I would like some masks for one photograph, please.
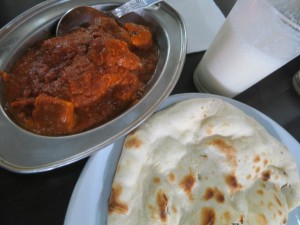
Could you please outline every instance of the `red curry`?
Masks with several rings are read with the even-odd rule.
[[[79,28],[64,36],[51,38],[28,50],[15,65],[10,73],[0,72],[5,85],[4,91],[8,111],[17,123],[29,130],[36,133],[46,135],[61,135],[77,133],[102,124],[123,112],[138,101],[141,97],[146,86],[155,70],[158,59],[158,49],[153,41],[151,32],[147,27],[131,23],[123,25],[118,24],[113,18],[102,16],[95,20],[93,24]]]

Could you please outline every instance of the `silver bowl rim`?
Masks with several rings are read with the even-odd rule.
[[[0,125],[0,166],[13,172],[22,173],[34,173],[48,171],[64,166],[82,159],[111,144],[119,138],[127,134],[139,125],[146,119],[155,112],[156,108],[167,98],[173,89],[177,82],[181,73],[185,59],[187,41],[185,25],[180,15],[170,6],[166,2],[161,2],[159,7],[142,10],[143,12],[164,23],[164,16],[168,15],[178,27],[175,27],[177,37],[173,34],[166,34],[170,45],[168,51],[168,61],[164,67],[159,81],[141,100],[141,101],[121,115],[111,121],[101,126],[82,133],[66,136],[52,137],[36,135],[23,129],[11,122],[1,106],[0,115],[0,120],[4,121],[5,125],[1,122]],[[117,0],[113,2],[105,0],[102,0],[100,4],[98,0],[89,0],[83,1],[49,0],[35,6],[21,14],[5,26],[0,31],[0,53],[1,51],[1,40],[7,35],[27,20],[42,12],[46,9],[54,5],[65,4],[72,2],[76,5],[87,5],[120,4],[124,2],[123,0]],[[65,146],[65,148],[80,145],[81,141],[87,142],[110,129],[116,129],[109,135],[102,140],[98,140],[94,145],[81,150],[77,153],[61,159],[53,161],[48,161],[44,159],[39,163],[35,162],[40,160],[39,157],[46,157],[52,151],[46,146]],[[1,150],[3,147],[8,148],[13,148],[9,151],[14,151],[16,147],[22,148],[30,154],[31,158],[18,159],[18,164],[7,157],[5,151]],[[20,143],[9,144],[1,140],[6,140],[10,134],[16,134],[16,138],[21,138]],[[167,31],[175,28],[168,27],[168,24],[162,24]],[[36,145],[41,145],[33,151],[30,148]],[[11,132],[1,132],[7,129],[8,124]],[[34,163],[29,160],[35,160]],[[47,153],[42,151],[49,151]],[[141,111],[142,113],[136,113]]]

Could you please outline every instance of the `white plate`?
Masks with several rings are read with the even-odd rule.
[[[76,185],[72,195],[66,215],[64,225],[106,225],[107,215],[108,202],[111,190],[111,186],[115,170],[122,148],[124,137],[111,145],[103,149],[91,157],[88,161]],[[169,97],[158,109],[159,110],[169,106],[176,102],[192,98],[201,97],[203,98],[214,97],[220,98],[232,104],[245,112],[245,113],[254,118],[260,123],[276,138],[285,145],[286,145],[296,160],[299,171],[300,163],[300,145],[291,135],[275,122],[268,117],[256,110],[244,104],[228,98],[208,94],[194,93],[189,94],[182,94]],[[300,207],[298,207],[289,214],[287,225],[300,225]]]

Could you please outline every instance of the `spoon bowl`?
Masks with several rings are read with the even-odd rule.
[[[60,19],[57,25],[56,30],[56,36],[60,36],[64,34],[68,33],[73,30],[73,29],[89,23],[99,16],[102,12],[103,13],[119,18],[127,14],[136,10],[148,7],[163,0],[131,0],[111,11],[100,11],[92,7],[88,6],[79,6],[71,9],[66,12]]]

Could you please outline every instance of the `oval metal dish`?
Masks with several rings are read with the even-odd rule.
[[[74,162],[90,155],[113,142],[126,134],[136,127],[152,114],[162,101],[166,99],[174,87],[181,73],[185,58],[186,52],[186,44],[187,40],[185,26],[179,14],[170,6],[163,2],[158,5],[126,15],[119,22],[129,21],[143,24],[149,26],[160,49],[160,56],[156,71],[146,94],[137,104],[113,120],[101,126],[79,134],[59,137],[47,137],[34,134],[21,128],[12,121],[6,113],[4,107],[3,95],[1,94],[0,123],[0,166],[14,172],[25,173],[33,173],[51,170]],[[9,71],[16,60],[27,49],[38,41],[46,38],[54,34],[56,24],[60,17],[69,9],[81,5],[89,5],[102,10],[109,10],[125,2],[118,0],[112,4],[110,1],[104,0],[99,5],[99,0],[74,0],[70,1],[60,0],[48,0],[28,10],[16,18],[0,30],[0,70]],[[0,92],[2,93],[2,88],[0,82]]]

